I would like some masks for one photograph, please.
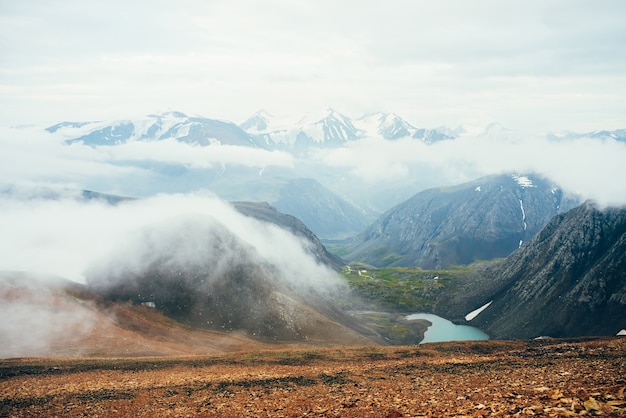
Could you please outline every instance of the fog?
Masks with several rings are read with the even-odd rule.
[[[605,206],[626,204],[626,183],[614,180],[626,176],[626,143],[613,140],[581,137],[574,139],[550,140],[545,133],[529,133],[491,124],[482,134],[470,135],[429,145],[409,138],[389,142],[374,138],[348,142],[345,147],[313,150],[308,155],[297,157],[283,151],[268,151],[256,148],[224,145],[203,147],[172,141],[137,142],[114,146],[89,147],[79,143],[69,145],[39,128],[6,128],[0,131],[0,186],[32,185],[61,185],[75,189],[89,189],[106,193],[134,196],[148,196],[160,192],[185,192],[213,187],[209,180],[193,176],[211,171],[217,179],[223,170],[248,169],[244,176],[267,178],[266,167],[283,177],[314,177],[328,188],[356,202],[365,192],[405,185],[406,199],[424,188],[456,184],[486,175],[505,172],[536,173],[550,178],[567,190]],[[240,200],[248,200],[255,195],[244,187],[237,197],[230,188],[226,194]],[[180,176],[180,170],[186,170],[186,177]],[[172,166],[170,171],[158,168]],[[216,188],[215,193],[225,192]]]
[[[65,355],[81,355],[82,351],[80,343],[81,338],[86,337],[97,323],[97,315],[89,308],[88,304],[78,304],[56,291],[55,286],[60,283],[59,278],[48,275],[21,274],[14,272],[0,272],[0,318],[0,358],[34,356],[44,356],[64,354]]]
[[[57,355],[61,352],[71,355],[80,355],[80,339],[89,335],[97,321],[95,311],[75,302],[64,302],[64,296],[56,296],[55,287],[60,277],[81,283],[88,281],[98,286],[128,284],[137,277],[148,274],[155,265],[162,266],[173,279],[188,280],[200,274],[206,286],[230,276],[226,274],[241,265],[261,266],[271,274],[271,279],[303,297],[313,293],[321,297],[329,297],[346,286],[335,271],[318,263],[312,255],[309,243],[281,228],[242,215],[226,203],[208,193],[160,195],[145,199],[126,201],[113,205],[97,200],[85,201],[79,193],[58,189],[13,189],[13,193],[0,194],[0,251],[3,255],[0,262],[0,275],[8,271],[26,272],[18,287],[0,284],[0,315],[3,319],[0,329],[0,357]],[[24,284],[33,291],[19,293],[16,289]]]
[[[584,137],[557,141],[547,139],[546,135],[526,134],[494,126],[482,135],[464,136],[454,140],[448,140],[429,145],[407,138],[391,142],[374,139],[351,142],[344,148],[320,151],[314,156],[325,165],[346,171],[365,185],[364,190],[384,182],[388,184],[412,181],[431,187],[459,184],[485,175],[511,172],[540,174],[551,179],[568,192],[579,194],[583,199],[592,199],[602,206],[620,206],[626,204],[626,182],[620,181],[626,174],[626,143],[618,141]]]
[[[19,127],[15,128],[0,128],[0,185],[48,185],[87,189],[116,194],[145,196],[159,191],[159,185],[172,180],[153,167],[170,165],[184,169],[212,169],[223,170],[227,165],[253,169],[259,171],[269,167],[293,168],[295,159],[287,152],[262,150],[257,148],[225,145],[205,147],[192,145],[171,140],[129,143],[120,145],[91,147],[78,143],[68,144],[61,138],[49,134],[41,127]]]
[[[335,272],[318,264],[312,256],[306,242],[281,228],[241,215],[228,204],[208,193],[159,195],[145,199],[128,201],[115,205],[96,200],[84,201],[69,192],[54,199],[30,197],[26,199],[5,196],[0,199],[0,228],[3,232],[0,242],[0,251],[3,255],[0,270],[31,271],[54,274],[81,283],[85,282],[86,272],[106,268],[124,269],[135,274],[148,266],[157,258],[175,259],[178,265],[202,263],[217,266],[225,260],[235,261],[239,245],[248,246],[250,254],[260,263],[266,263],[275,267],[279,278],[289,284],[324,288],[339,283]],[[232,248],[224,247],[217,260],[197,260],[198,254],[208,254],[200,250],[213,244],[207,237],[214,237],[221,242],[231,242],[230,235],[237,237]]]
[[[389,141],[370,139],[348,142],[345,147],[311,151],[306,157],[239,146],[193,146],[173,141],[128,144],[117,146],[88,147],[81,144],[68,145],[36,128],[5,129],[0,134],[0,214],[0,249],[3,255],[0,270],[26,270],[55,274],[80,282],[84,282],[86,269],[122,248],[127,259],[143,259],[141,232],[150,227],[163,231],[188,219],[206,219],[224,226],[240,240],[253,248],[260,258],[279,266],[285,277],[306,281],[312,279],[301,271],[314,272],[318,268],[302,247],[303,243],[279,228],[244,217],[207,190],[184,194],[157,195],[113,206],[97,201],[85,201],[77,198],[78,191],[84,189],[125,195],[142,185],[157,191],[166,175],[141,166],[135,162],[166,162],[188,167],[207,167],[224,164],[258,169],[260,175],[265,167],[286,168],[290,176],[315,176],[328,188],[346,196],[372,193],[376,188],[396,184],[407,184],[410,195],[421,191],[418,185],[431,187],[455,184],[485,175],[504,172],[537,173],[552,179],[567,191],[580,194],[584,199],[592,199],[604,206],[626,204],[626,183],[620,180],[626,177],[626,144],[618,141],[587,138],[548,141],[546,135],[528,134],[493,125],[481,135],[469,135],[428,145],[412,139]],[[183,191],[186,185],[173,173],[168,179]],[[56,190],[56,199],[42,198],[42,193],[49,194],[50,186]],[[327,274],[311,274],[310,277],[327,277]],[[349,191],[341,190],[342,185],[350,184]],[[307,166],[307,173],[299,171],[301,166]],[[246,190],[242,189],[242,200],[246,200]]]

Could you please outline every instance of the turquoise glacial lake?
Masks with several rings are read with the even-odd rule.
[[[485,333],[477,328],[464,325],[457,325],[446,319],[433,314],[419,313],[406,316],[406,320],[413,320],[424,319],[429,321],[433,324],[425,331],[424,338],[420,343],[435,342],[473,340],[488,340],[489,336]]]

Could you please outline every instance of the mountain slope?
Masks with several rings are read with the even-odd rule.
[[[281,212],[293,215],[302,221],[317,235],[325,239],[339,239],[349,237],[362,230],[368,225],[370,219],[365,213],[332,192],[313,179],[307,178],[289,180],[279,191],[278,198],[271,203]]]
[[[459,319],[462,315],[493,300],[492,304],[471,321],[472,325],[481,328],[493,338],[531,338],[543,335],[558,337],[589,335],[614,335],[626,325],[626,209],[612,209],[600,210],[591,203],[587,202],[567,213],[556,216],[531,242],[514,253],[504,261],[484,271],[468,280],[463,291],[454,298],[440,305],[440,313]]]
[[[228,169],[220,178],[210,184],[210,189],[223,199],[231,201],[249,201],[266,202],[282,213],[294,216],[302,222],[321,239],[340,239],[353,236],[360,232],[372,221],[373,217],[329,189],[316,180],[311,178],[289,177],[288,173],[272,174],[273,169],[261,176],[251,171]]]
[[[433,143],[445,139],[452,139],[456,137],[452,131],[446,128],[432,129],[417,128],[399,116],[393,113],[376,112],[367,114],[359,118],[355,121],[355,125],[359,128],[362,137],[381,137],[387,140],[393,140],[408,137],[419,139],[426,143]]]
[[[454,264],[467,264],[477,260],[505,257],[537,233],[553,216],[574,206],[577,202],[549,181],[536,176],[498,175],[481,178],[455,187],[429,189],[419,193],[410,199],[388,211],[349,245],[343,258],[349,261],[360,261],[376,266],[419,266],[425,268],[445,268]]]
[[[245,350],[266,349],[271,347],[238,333],[229,333],[189,328],[166,317],[157,310],[146,306],[123,303],[118,304],[109,302],[89,292],[84,285],[55,277],[23,272],[0,272],[0,313],[3,320],[0,324],[0,358],[33,356],[44,357],[82,357],[103,356],[122,357],[214,354]]]

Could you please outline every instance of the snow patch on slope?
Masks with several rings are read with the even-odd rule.
[[[526,176],[522,176],[514,174],[513,173],[512,178],[523,188],[532,188],[536,187],[530,178]]]
[[[466,321],[470,321],[475,318],[486,309],[493,303],[493,300],[487,303],[479,308],[469,313],[464,317]]]

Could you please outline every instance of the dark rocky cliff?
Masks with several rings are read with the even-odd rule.
[[[527,245],[515,252],[504,261],[488,268],[466,281],[464,289],[453,298],[441,303],[437,309],[438,313],[461,322],[464,315],[488,302],[494,302],[469,323],[480,328],[494,338],[532,338],[544,335],[559,337],[590,335],[614,335],[621,329],[626,328],[626,209],[599,209],[588,201],[582,205],[566,213],[557,216]]]

